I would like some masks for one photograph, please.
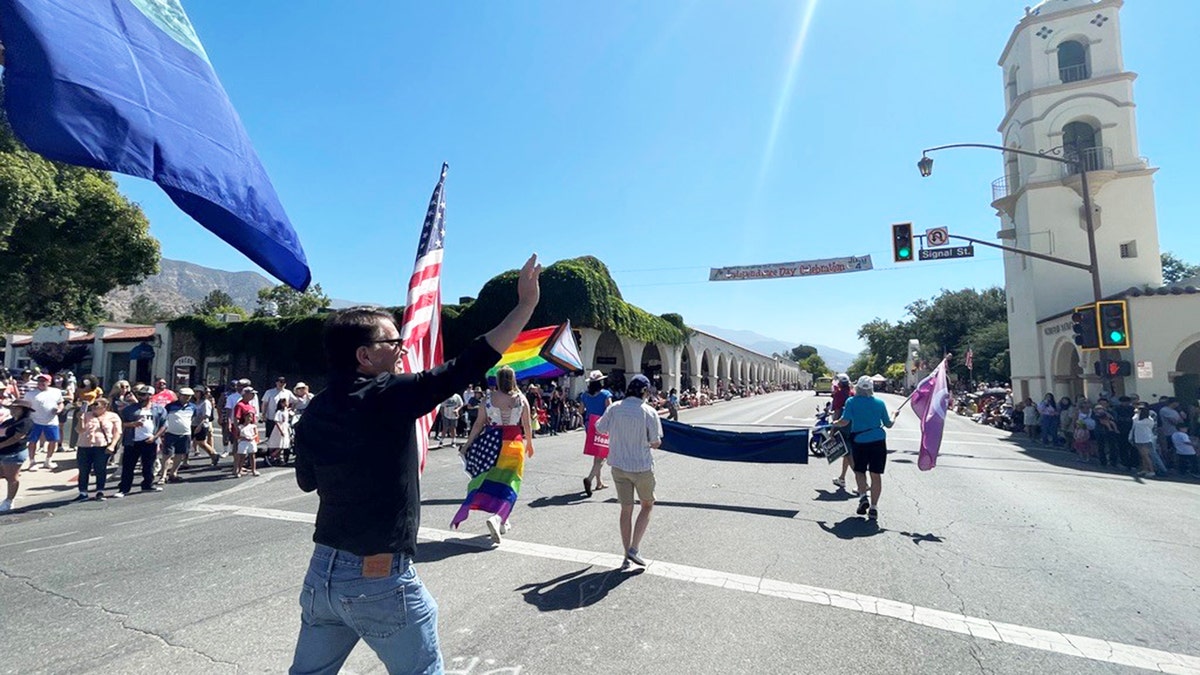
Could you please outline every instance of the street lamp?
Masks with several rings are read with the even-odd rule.
[[[924,154],[922,158],[918,163],[919,170],[922,177],[928,177],[931,175],[933,166],[933,160]]]
[[[1088,270],[1091,274],[1094,301],[1099,303],[1103,299],[1098,267],[1092,205],[1087,173],[1087,167],[1084,157],[1078,154],[1061,157],[1057,155],[1063,152],[1061,147],[1042,152],[1033,152],[989,144],[961,143],[934,147],[924,150],[918,168],[923,178],[932,174],[933,161],[927,153],[945,149],[958,148],[984,148],[1042,159],[1046,159],[1070,166],[1080,175],[1082,196],[1084,206],[1089,258]]]
[[[1070,166],[1080,175],[1082,196],[1085,214],[1089,261],[1087,266],[1062,260],[1055,260],[1049,256],[1029,252],[1015,251],[1021,254],[1054,261],[1089,270],[1091,277],[1094,303],[1099,303],[1103,298],[1098,266],[1092,205],[1085,158],[1081,154],[1077,153],[1061,157],[1056,155],[1063,154],[1062,146],[1043,152],[1034,152],[988,144],[963,143],[938,146],[924,150],[922,158],[917,164],[922,177],[928,177],[932,171],[933,160],[928,157],[928,153],[944,149],[969,147],[989,149],[1041,159],[1047,159]],[[1101,348],[1100,357],[1104,357],[1105,352]],[[1108,388],[1112,389],[1111,375]]]

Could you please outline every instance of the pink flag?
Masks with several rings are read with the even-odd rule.
[[[935,466],[942,439],[945,420],[950,401],[946,370],[946,362],[944,358],[937,368],[927,377],[918,384],[911,398],[911,407],[918,417],[921,425],[921,439],[918,463],[919,469],[926,472]]]

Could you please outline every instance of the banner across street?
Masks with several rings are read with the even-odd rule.
[[[709,281],[715,281],[765,279],[814,276],[873,270],[871,255],[826,259],[743,266],[735,266],[710,269]]]

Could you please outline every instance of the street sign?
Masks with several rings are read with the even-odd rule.
[[[1153,366],[1151,361],[1137,361],[1136,364],[1137,379],[1153,379]]]
[[[970,245],[968,246],[958,246],[950,248],[936,249],[922,249],[919,253],[919,260],[923,261],[928,260],[949,259],[974,257],[974,247]]]
[[[946,246],[949,242],[949,234],[947,226],[935,228],[927,229],[925,235],[926,242],[929,246],[936,247]]]

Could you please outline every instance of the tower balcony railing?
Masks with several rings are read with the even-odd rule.
[[[1064,176],[1075,176],[1082,170],[1088,171],[1109,170],[1113,168],[1112,148],[1102,146],[1094,147],[1075,150],[1069,150],[1066,154],[1066,158],[1074,160],[1074,164],[1063,164]]]
[[[992,183],[992,201],[995,202],[1008,196],[1013,192],[1015,192],[1018,185],[1015,179],[1012,181],[1010,190],[1010,181],[1008,176],[1004,176],[996,179]]]
[[[1090,77],[1090,72],[1087,64],[1075,64],[1077,65],[1063,66],[1059,68],[1060,77],[1061,83],[1068,83],[1085,80]]]

